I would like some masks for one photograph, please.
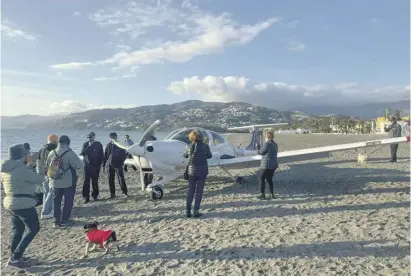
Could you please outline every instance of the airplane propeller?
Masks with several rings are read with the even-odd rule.
[[[139,148],[135,151],[134,150],[132,154],[136,157],[136,161],[139,168],[140,180],[142,185],[144,185],[144,173],[142,169],[141,162],[140,157],[141,159],[141,155],[144,155],[145,151],[144,144],[148,141],[152,139],[150,138],[154,136],[155,129],[160,122],[160,120],[156,120],[144,133],[141,138],[138,144]],[[113,141],[113,144],[114,143],[121,148],[125,149],[127,152],[130,148],[123,145],[117,141]],[[136,147],[134,144],[132,147]]]

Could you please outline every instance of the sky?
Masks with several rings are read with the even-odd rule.
[[[144,105],[167,104],[194,99],[208,101],[242,101],[279,109],[294,109],[306,105],[320,105],[343,106],[366,103],[381,103],[410,99],[410,8],[408,0],[349,0],[341,1],[319,0],[314,1],[298,0],[279,1],[267,0],[250,1],[242,0],[151,0],[129,1],[101,0],[39,1],[3,0],[1,9],[1,115],[37,114],[42,115],[72,112],[101,108],[133,107]]]

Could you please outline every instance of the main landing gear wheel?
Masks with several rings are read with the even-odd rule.
[[[236,179],[236,183],[239,184],[245,184],[246,182],[246,180],[242,177],[237,177]]]
[[[153,188],[152,189],[152,198],[153,200],[157,200],[162,198],[164,193],[162,188],[160,187],[155,187]]]

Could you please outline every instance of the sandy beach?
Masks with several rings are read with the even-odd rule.
[[[256,198],[259,191],[255,170],[238,170],[233,173],[247,177],[247,185],[236,184],[219,169],[211,170],[206,186],[202,206],[203,217],[199,219],[188,219],[184,217],[185,205],[186,182],[181,178],[167,185],[167,192],[161,201],[152,201],[149,194],[141,193],[138,174],[130,169],[126,176],[130,197],[107,200],[109,195],[107,174],[102,174],[100,180],[100,201],[84,205],[81,197],[82,175],[77,185],[77,194],[72,216],[74,225],[65,229],[52,229],[52,220],[41,220],[41,230],[26,252],[26,256],[34,259],[35,265],[26,271],[26,275],[255,275],[409,275],[410,201],[409,193],[410,169],[410,155],[409,144],[401,144],[398,151],[399,163],[388,163],[390,150],[388,145],[372,154],[367,164],[357,166],[357,154],[353,151],[338,153],[331,158],[290,164],[281,164],[274,177],[275,192],[279,195],[278,199],[261,201]],[[293,135],[285,134],[276,136],[280,151],[384,138],[382,135]],[[116,230],[121,250],[102,257],[102,252],[90,252],[89,259],[81,260],[86,241],[82,225],[95,220],[100,223],[100,228]],[[1,253],[3,266],[9,256],[10,218],[3,208],[1,219]],[[250,135],[239,134],[228,137],[235,144],[239,144]],[[8,272],[2,271],[2,275],[22,275],[18,271]],[[115,191],[120,195],[118,184]]]

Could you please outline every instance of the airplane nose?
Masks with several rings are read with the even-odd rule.
[[[134,144],[133,146],[128,149],[128,152],[133,155],[142,157],[143,156],[145,155],[145,147],[143,146],[139,146],[138,144]]]

